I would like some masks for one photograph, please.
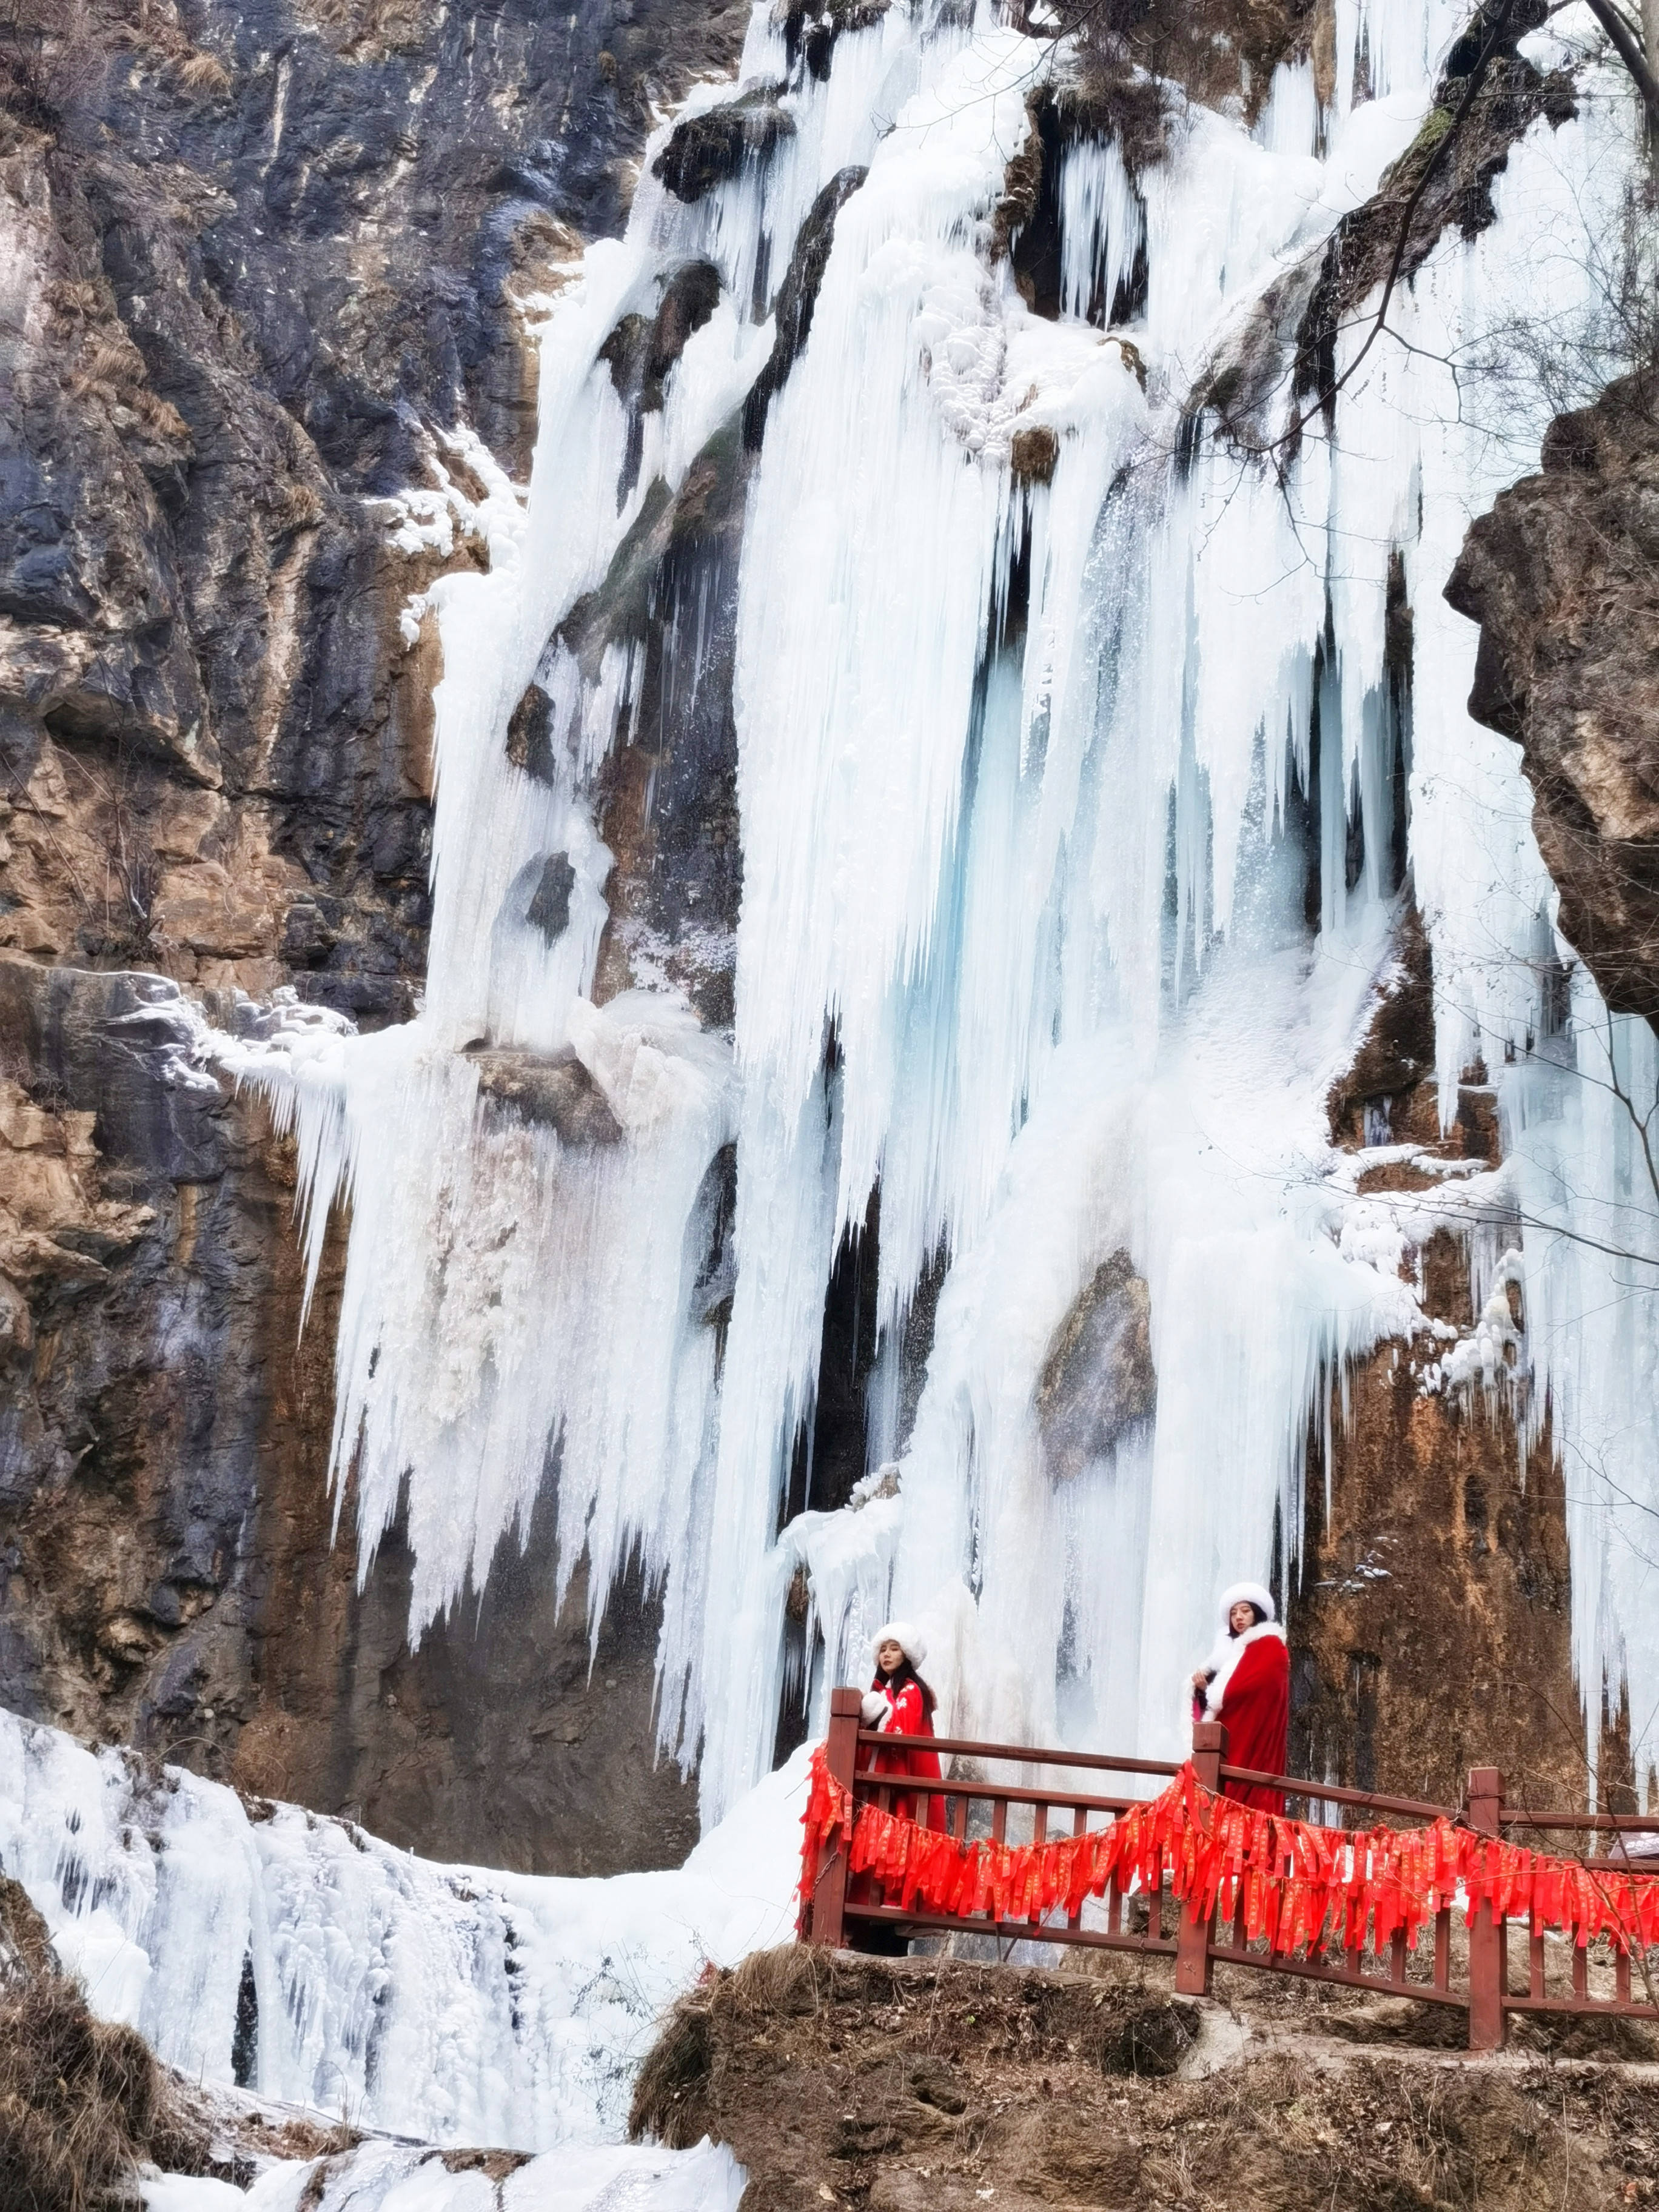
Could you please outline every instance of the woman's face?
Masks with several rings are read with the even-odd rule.
[[[888,1639],[878,1647],[877,1656],[878,1668],[884,1674],[890,1674],[897,1670],[903,1662],[904,1655],[902,1645],[896,1640]]]
[[[1231,1607],[1229,1617],[1230,1627],[1235,1635],[1243,1635],[1255,1624],[1255,1609],[1249,1601],[1238,1601]]]

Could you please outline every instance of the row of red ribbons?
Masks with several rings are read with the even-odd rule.
[[[1496,1915],[1570,1933],[1580,1948],[1605,1934],[1620,1951],[1659,1944],[1659,1877],[1538,1853],[1441,1819],[1421,1829],[1340,1831],[1267,1814],[1205,1789],[1189,1762],[1160,1796],[1082,1835],[1028,1845],[968,1842],[867,1803],[854,1811],[851,1792],[830,1773],[823,1745],[814,1753],[804,1827],[801,1903],[804,1926],[825,1844],[849,1848],[849,1871],[875,1875],[889,1904],[929,1914],[1034,1923],[1079,1911],[1085,1897],[1103,1895],[1109,1884],[1156,1895],[1167,1878],[1176,1898],[1206,1919],[1219,1904],[1224,1924],[1233,1919],[1242,1889],[1245,1934],[1285,1954],[1336,1938],[1349,1951],[1363,1947],[1368,1922],[1379,1952],[1402,1929],[1413,1947],[1440,1911],[1462,1900],[1469,1921],[1485,1901]]]

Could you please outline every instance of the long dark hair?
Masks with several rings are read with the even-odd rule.
[[[908,1683],[915,1682],[921,1693],[925,1714],[931,1719],[937,1703],[934,1692],[916,1670],[907,1654],[902,1657],[899,1667],[888,1674],[884,1673],[878,1660],[872,1687],[877,1690],[891,1690],[896,1695]]]

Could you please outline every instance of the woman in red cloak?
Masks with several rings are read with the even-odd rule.
[[[1192,1676],[1194,1719],[1218,1721],[1228,1730],[1225,1764],[1282,1775],[1286,1771],[1289,1692],[1288,1654],[1284,1632],[1275,1620],[1272,1595],[1261,1584],[1242,1582],[1222,1593],[1221,1609],[1225,1633],[1206,1663]],[[1222,1793],[1261,1810],[1282,1816],[1283,1793],[1263,1786],[1225,1782]]]
[[[863,1726],[901,1735],[932,1736],[935,1695],[916,1670],[926,1659],[927,1645],[915,1630],[904,1622],[892,1622],[881,1628],[873,1639],[877,1668],[871,1689],[863,1698]],[[860,1771],[937,1782],[942,1777],[938,1753],[929,1749],[862,1747],[859,1758]],[[927,1801],[926,1826],[940,1830],[945,1826],[944,1796],[930,1794]],[[901,1818],[917,1819],[915,1793],[896,1795],[891,1810]]]

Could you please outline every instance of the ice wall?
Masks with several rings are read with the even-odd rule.
[[[775,96],[789,126],[690,206],[644,171],[626,238],[596,246],[545,328],[532,484],[489,483],[491,571],[441,581],[435,908],[426,1012],[392,1036],[276,1037],[232,1056],[299,1123],[313,1262],[325,1208],[352,1201],[334,1466],[357,1469],[361,1565],[406,1500],[418,1632],[556,1480],[563,1575],[587,1549],[594,1608],[632,1548],[663,1594],[661,1728],[718,1819],[768,1766],[784,1683],[784,1605],[805,1566],[814,1694],[861,1661],[860,1638],[890,1606],[921,1618],[957,1725],[1170,1750],[1216,1587],[1295,1542],[1306,1415],[1324,1376],[1419,1317],[1406,1267],[1425,1213],[1358,1200],[1323,1112],[1390,963],[1401,838],[1435,954],[1443,1082],[1480,1058],[1497,1076],[1514,1158],[1500,1184],[1435,1198],[1484,1237],[1519,1229],[1538,1382],[1520,1410],[1591,1468],[1574,1522],[1577,1649],[1585,1681],[1627,1665],[1638,1712],[1659,1702],[1659,1638],[1628,1522],[1659,1499],[1641,1406],[1654,1356],[1645,1302],[1601,1319],[1606,1270],[1574,1235],[1632,1188],[1629,1136],[1564,1045],[1541,1066],[1540,963],[1553,910],[1514,749],[1465,716],[1475,635],[1439,598],[1467,521],[1535,457],[1543,407],[1485,421],[1468,368],[1552,271],[1562,328],[1594,315],[1589,243],[1615,216],[1635,136],[1620,81],[1590,62],[1575,122],[1532,129],[1495,183],[1496,224],[1443,239],[1335,400],[1288,444],[1290,317],[1263,318],[1264,296],[1304,301],[1331,230],[1415,137],[1464,9],[1442,0],[1340,0],[1334,99],[1322,112],[1308,64],[1283,70],[1254,129],[1172,95],[1168,153],[1132,184],[1117,150],[1085,131],[1062,156],[1060,315],[1033,313],[999,244],[998,204],[1061,54],[1000,20],[915,0],[839,39],[818,77],[757,7],[738,88],[700,88],[691,112]],[[591,1003],[607,879],[594,777],[636,707],[637,658],[617,646],[585,667],[554,630],[715,433],[732,428],[775,337],[769,297],[819,191],[853,163],[868,173],[840,210],[807,343],[768,410],[744,514],[734,693],[744,876],[732,1035],[714,1038],[663,990]],[[878,1183],[884,1379],[872,1399],[871,1462],[901,1451],[898,1495],[779,1529],[789,1455],[813,1405],[825,1282]],[[1103,1258],[1121,1249],[1149,1285],[1158,1409],[1062,1486],[1042,1464],[1034,1392],[1055,1330]],[[717,264],[721,299],[665,377],[662,409],[631,419],[600,349],[694,257]],[[480,1041],[579,1063],[623,1133],[603,1152],[491,1108],[466,1047]],[[693,1296],[711,1161],[735,1138],[738,1173],[729,1323],[712,1328]],[[896,1351],[918,1284],[941,1249],[950,1258],[915,1430],[895,1428]],[[1245,361],[1263,393],[1254,459],[1187,401],[1218,358]],[[551,772],[515,766],[505,732],[532,672],[552,702]],[[568,858],[570,917],[554,941],[530,924],[526,890],[552,854]],[[1087,322],[1145,253],[1146,292],[1119,332]],[[1413,614],[1408,672],[1386,666],[1390,568]],[[1579,9],[1533,42],[1541,61],[1575,58]],[[1574,1033],[1594,1039],[1602,1017],[1580,982]],[[1360,310],[1338,338],[1339,368],[1366,346]]]
[[[805,1771],[799,1757],[751,1797],[732,1824],[710,1833],[678,1872],[582,1881],[520,1876],[428,1863],[382,1844],[351,1824],[253,1800],[178,1770],[149,1771],[131,1753],[88,1750],[70,1738],[0,1711],[0,1868],[28,1889],[67,1970],[81,1975],[94,2011],[138,2027],[163,2060],[188,2074],[422,2140],[539,2150],[556,2143],[620,2141],[635,2072],[664,2010],[709,1960],[725,1966],[792,1931]]]

